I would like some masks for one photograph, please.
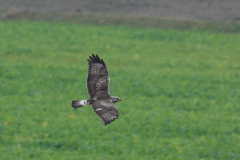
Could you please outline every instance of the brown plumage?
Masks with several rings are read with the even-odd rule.
[[[119,114],[117,107],[113,104],[119,101],[121,101],[119,97],[113,96],[110,95],[109,87],[110,79],[107,68],[103,60],[98,57],[100,56],[92,54],[92,56],[93,57],[89,56],[88,63],[88,70],[87,85],[88,93],[90,97],[90,99],[78,101],[72,101],[71,105],[73,108],[77,108],[82,107],[88,105],[92,105],[92,108],[95,113],[101,118],[105,125],[109,124],[113,121],[118,118]]]

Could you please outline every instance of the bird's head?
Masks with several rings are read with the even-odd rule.
[[[120,98],[115,96],[111,96],[111,99],[113,103],[116,103],[117,102],[122,100]]]

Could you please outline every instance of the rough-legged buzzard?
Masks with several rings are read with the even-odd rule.
[[[119,114],[117,107],[113,104],[119,101],[121,101],[119,97],[113,96],[110,95],[109,87],[110,79],[107,68],[103,60],[98,57],[100,56],[92,54],[92,58],[91,56],[89,56],[90,60],[88,58],[88,70],[87,85],[88,93],[90,97],[90,99],[83,100],[77,101],[76,100],[72,101],[71,105],[73,108],[77,108],[82,107],[87,105],[91,105],[94,112],[101,118],[105,125],[109,124],[113,121],[118,118]]]

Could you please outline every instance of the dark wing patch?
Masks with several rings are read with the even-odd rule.
[[[89,96],[91,97],[95,94],[100,91],[105,91],[109,93],[109,89],[110,77],[108,73],[108,71],[104,62],[102,59],[101,60],[97,54],[96,57],[93,53],[91,58],[91,56],[89,56],[88,62],[89,67],[88,68],[87,87]]]
[[[113,104],[111,100],[99,100],[95,102],[92,105],[92,107],[95,113],[101,118],[105,125],[105,127],[108,123],[109,124],[113,121],[118,118],[119,114],[117,107]]]

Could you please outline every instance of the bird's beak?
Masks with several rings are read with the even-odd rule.
[[[118,101],[123,101],[121,99]]]

